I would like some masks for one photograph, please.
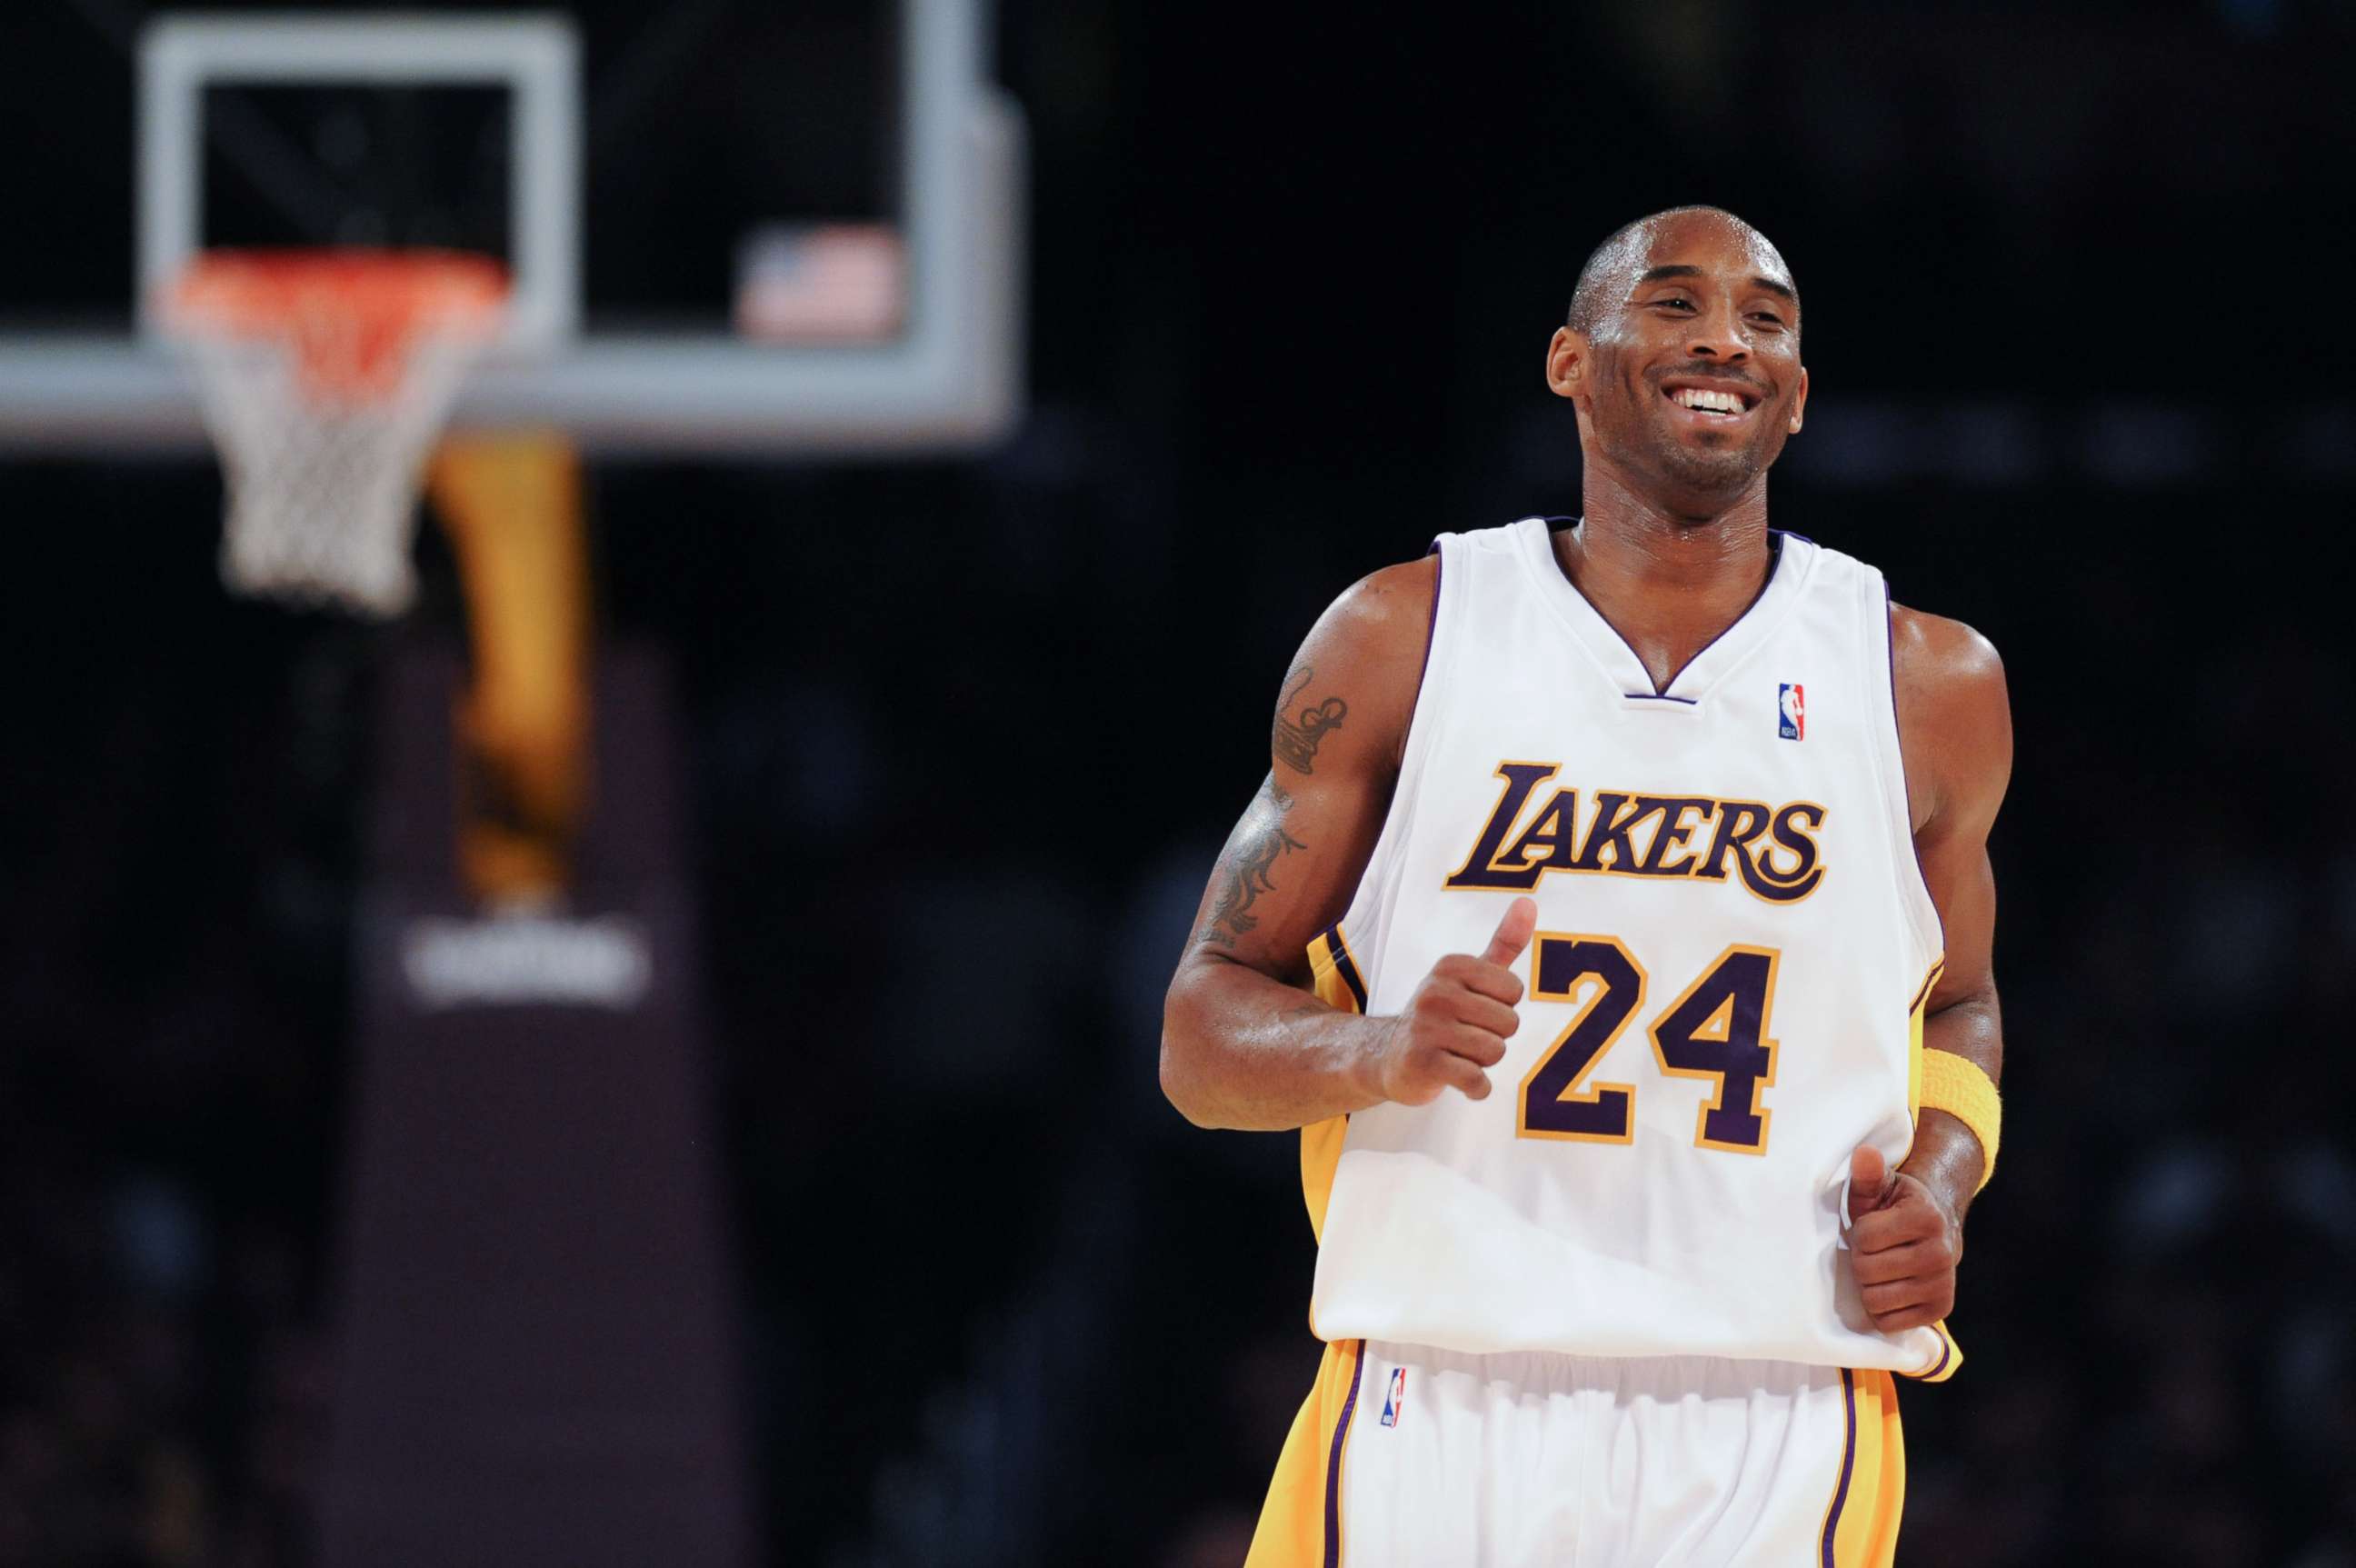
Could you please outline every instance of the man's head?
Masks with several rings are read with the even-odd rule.
[[[1808,383],[1799,353],[1799,299],[1790,269],[1766,238],[1735,215],[1710,207],[1683,207],[1654,214],[1618,230],[1598,247],[1580,272],[1566,325],[1553,335],[1546,364],[1549,386],[1575,403],[1583,448],[1674,510],[1692,515],[1712,512],[1754,486],[1801,424]]]

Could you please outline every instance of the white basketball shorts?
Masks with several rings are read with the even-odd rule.
[[[1611,1359],[1538,1354],[1473,1356],[1382,1341],[1329,1343],[1318,1379],[1284,1448],[1247,1568],[1860,1568],[1891,1563],[1903,1490],[1903,1456],[1890,1374],[1793,1363],[1697,1358]]]

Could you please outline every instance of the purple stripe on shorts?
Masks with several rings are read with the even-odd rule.
[[[1342,1455],[1363,1373],[1366,1347],[1363,1338],[1358,1344],[1350,1387],[1330,1449],[1324,1514],[1324,1568],[1340,1568],[1339,1493]]]
[[[1835,1568],[1835,1544],[1837,1528],[1849,1488],[1856,1454],[1857,1423],[1853,1373],[1847,1369],[1841,1371],[1846,1419],[1845,1450],[1837,1490],[1825,1523],[1821,1549],[1821,1568]]]

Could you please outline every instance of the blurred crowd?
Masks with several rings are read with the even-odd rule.
[[[160,541],[141,524],[177,492],[134,473],[104,480],[27,473],[14,489],[30,506],[102,496],[112,518],[91,527],[91,552],[55,559],[77,590],[62,596],[42,573],[12,572],[5,590],[10,721],[0,744],[11,809],[0,824],[7,890],[0,912],[0,1563],[262,1568],[313,1560],[304,1545],[330,1387],[323,1295],[339,1134],[354,799],[364,761],[349,630],[183,592],[209,570],[202,540]],[[108,582],[103,562],[161,542],[130,580]],[[91,636],[91,624],[121,616],[132,635]]]

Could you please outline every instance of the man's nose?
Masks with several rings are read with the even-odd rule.
[[[1693,358],[1730,364],[1742,363],[1748,360],[1749,346],[1730,306],[1703,312],[1694,322],[1687,350]]]

